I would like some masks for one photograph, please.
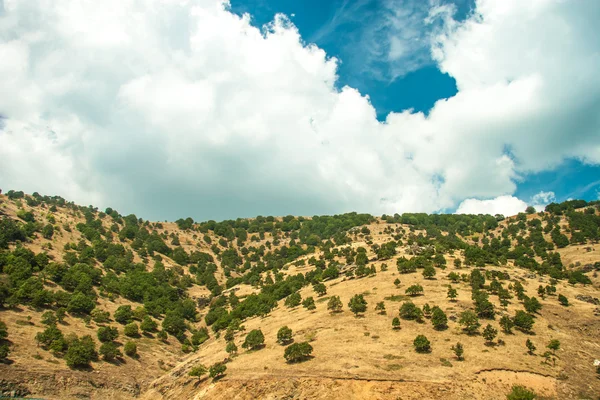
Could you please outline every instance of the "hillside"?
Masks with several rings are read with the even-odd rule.
[[[547,206],[544,212],[529,211],[512,217],[408,214],[377,217],[355,213],[324,217],[261,217],[218,222],[194,222],[190,217],[173,222],[150,222],[113,210],[79,206],[59,198],[11,191],[0,197],[0,319],[6,326],[7,337],[0,342],[0,391],[9,394],[52,399],[90,398],[331,399],[504,399],[514,385],[521,385],[548,399],[600,399],[600,370],[592,365],[600,356],[600,203],[577,200]],[[312,348],[311,354],[299,354],[297,362],[285,362],[285,349],[304,343],[300,349]],[[194,377],[200,366],[227,367],[222,376],[210,377],[209,371]],[[285,325],[292,330],[292,339],[278,341],[278,333]],[[423,334],[427,342],[416,352],[414,340]],[[338,295],[342,305],[339,313],[329,308]],[[459,342],[465,350],[461,361],[453,349]],[[525,341],[529,341],[537,348],[529,352]]]

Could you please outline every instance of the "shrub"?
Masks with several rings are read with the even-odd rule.
[[[238,352],[238,348],[234,342],[232,341],[228,341],[225,349],[228,354],[232,355]]]
[[[137,346],[135,342],[131,341],[127,341],[124,346],[124,351],[126,355],[130,357],[134,357],[137,356]]]
[[[200,378],[209,371],[208,370],[205,365],[200,364],[195,366],[189,371],[188,375],[191,376]]]
[[[7,359],[9,354],[10,354],[10,348],[8,344],[9,343],[1,343],[0,346],[0,360],[3,361]]]
[[[291,329],[287,326],[283,326],[278,330],[277,335],[277,340],[279,344],[285,345],[291,342],[293,333]]]
[[[124,334],[129,337],[135,337],[139,336],[139,333],[138,326],[135,322],[131,322],[133,323],[127,324],[124,328]]]
[[[536,347],[530,339],[527,339],[526,342],[526,346],[528,349],[528,353],[531,355],[533,355],[536,349]]]
[[[489,324],[484,328],[483,332],[483,336],[486,340],[489,343],[493,342],[493,341],[497,335],[498,331]]]
[[[296,292],[294,292],[287,297],[284,303],[285,307],[291,308],[295,307],[301,304],[302,299],[300,293]]]
[[[308,297],[302,301],[302,306],[308,310],[315,310],[316,308],[316,306],[313,297]]]
[[[41,319],[42,324],[47,325],[53,325],[57,323],[57,319],[55,315],[52,311],[47,311],[43,313]]]
[[[533,400],[537,398],[536,394],[532,391],[529,390],[522,386],[518,385],[514,385],[512,388],[511,392],[506,396],[507,400]]]
[[[292,344],[285,349],[284,353],[284,357],[286,361],[291,363],[298,362],[302,361],[308,358],[311,354],[313,350],[312,346],[307,342],[303,342],[301,343],[296,343]]]
[[[357,294],[353,296],[348,304],[348,306],[353,313],[354,313],[357,317],[359,313],[363,313],[366,311],[367,307],[367,303],[362,294]]]
[[[149,316],[145,316],[142,320],[140,324],[140,328],[144,333],[148,333],[156,331],[158,324]]]
[[[260,329],[255,329],[248,333],[242,346],[243,348],[247,348],[253,350],[260,349],[264,344],[264,335]]]
[[[455,354],[457,358],[457,360],[462,361],[463,359],[464,349],[463,345],[459,342],[457,344],[452,346],[451,348]]]
[[[89,314],[95,307],[94,301],[82,293],[78,292],[72,296],[66,309],[71,313],[80,314]]]
[[[452,287],[449,287],[447,294],[447,296],[452,302],[458,295],[458,293],[456,289]]]
[[[431,350],[430,341],[423,335],[418,335],[413,342],[414,347],[417,352],[422,353],[430,352]]]
[[[516,328],[525,332],[531,332],[534,322],[533,316],[524,311],[520,310],[516,312],[516,313],[513,319],[514,325]]]
[[[379,311],[379,314],[383,314],[382,315],[386,313],[385,304],[383,301],[377,303],[375,309],[377,311]]]
[[[422,294],[423,294],[423,288],[421,285],[415,284],[416,285],[412,285],[405,290],[406,295],[415,296]]]
[[[514,325],[514,323],[512,319],[506,315],[505,315],[503,316],[502,316],[499,322],[500,326],[501,326],[504,332],[508,334],[512,332],[512,329]]]
[[[117,344],[111,341],[112,342],[108,342],[102,343],[102,344],[99,349],[99,353],[103,358],[106,361],[112,361],[116,358],[122,355],[119,349],[118,348]]]
[[[91,312],[91,316],[94,322],[99,323],[106,323],[110,321],[110,313],[107,311],[103,311],[99,309],[95,309]]]
[[[433,325],[436,330],[442,330],[447,328],[447,322],[448,320],[446,315],[441,308],[440,308],[436,306],[432,308],[432,318],[431,320]]]
[[[172,335],[178,338],[184,334],[187,329],[183,316],[179,312],[168,311],[165,316],[162,322],[162,326],[163,330]]]
[[[527,298],[524,302],[524,306],[526,311],[529,313],[534,314],[538,312],[542,307],[542,306],[535,296],[530,298]]]
[[[3,340],[8,338],[8,331],[6,323],[5,323],[2,321],[0,321],[0,340]]]
[[[553,339],[548,343],[547,348],[553,351],[553,353],[554,353],[560,349],[560,341],[556,339]]]
[[[425,279],[431,279],[436,275],[436,271],[434,267],[430,265],[427,265],[423,270],[422,274]]]
[[[411,320],[421,320],[423,315],[422,311],[412,302],[408,301],[409,302],[404,302],[400,308],[400,317],[404,319]]]
[[[328,302],[327,309],[331,311],[333,313],[337,313],[342,311],[343,304],[342,303],[339,296],[332,296],[329,300]]]
[[[132,322],[133,318],[133,313],[132,309],[130,305],[123,305],[118,307],[116,311],[114,313],[114,320],[124,325],[129,323]]]
[[[97,336],[100,342],[104,343],[114,341],[118,336],[118,332],[117,328],[111,327],[106,327],[102,326],[104,327],[99,327],[97,332]]]
[[[191,337],[191,342],[194,346],[198,346],[202,344],[207,340],[209,339],[209,333],[207,329],[208,328],[203,327],[198,330],[194,331]]]
[[[313,289],[317,294],[318,296],[322,296],[326,294],[327,293],[326,286],[322,283],[317,283],[313,285]]]
[[[395,329],[395,330],[400,329],[400,319],[398,317],[394,317],[392,321],[392,328]]]
[[[473,334],[477,332],[480,326],[477,316],[473,311],[467,310],[460,314],[459,322],[463,327],[464,330],[469,334]]]
[[[223,376],[227,368],[225,364],[221,363],[214,363],[209,369],[209,374],[211,378],[216,379],[217,379]]]
[[[561,294],[558,295],[558,300],[561,305],[565,306],[565,307],[569,305],[569,301],[568,301],[567,297]]]
[[[89,366],[89,363],[97,358],[96,348],[93,339],[88,334],[80,339],[78,338],[72,340],[64,357],[67,364],[70,368],[80,368]]]

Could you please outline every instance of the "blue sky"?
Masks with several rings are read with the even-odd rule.
[[[156,220],[193,216],[196,220],[292,214],[309,215],[360,211],[374,214],[412,212],[516,213],[531,205],[541,208],[550,200],[598,199],[600,172],[600,36],[594,34],[600,14],[600,2],[563,2],[546,0],[525,4],[519,0],[229,0],[182,0],[178,2],[122,0],[82,3],[65,0],[0,1],[0,75],[12,77],[0,82],[0,105],[0,188],[59,195],[82,204],[94,204]]]

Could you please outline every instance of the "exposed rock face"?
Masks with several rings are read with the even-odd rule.
[[[582,301],[595,305],[600,305],[600,299],[596,298],[593,297],[588,295],[583,295],[579,294],[575,296],[576,299]]]

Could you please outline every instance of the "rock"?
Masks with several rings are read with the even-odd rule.
[[[582,301],[592,304],[596,305],[600,305],[600,299],[587,295],[582,295],[580,294],[575,296],[576,299]]]

